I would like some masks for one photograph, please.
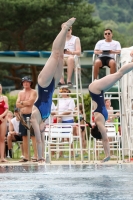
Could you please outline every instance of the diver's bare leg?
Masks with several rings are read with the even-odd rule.
[[[40,124],[42,120],[41,117],[39,110],[34,106],[33,106],[31,118],[31,123],[34,130],[35,135],[36,139],[37,146],[38,156],[38,160],[41,160],[42,158],[42,139],[40,129]]]
[[[110,74],[100,79],[93,82],[89,85],[89,90],[97,94],[98,94],[103,90],[105,92],[109,90],[118,80],[122,78],[123,75],[131,71],[132,69],[133,71],[133,63],[129,63],[125,65],[120,68],[116,73],[112,74]]]
[[[60,32],[55,39],[53,43],[52,49],[52,53],[50,57],[46,63],[46,64],[40,73],[38,77],[38,82],[41,87],[47,87],[51,82],[55,74],[56,70],[56,69],[58,66],[59,60],[62,59],[63,61],[64,48],[66,39],[66,35],[69,27],[74,23],[76,19],[75,18],[71,18],[65,23],[64,24]]]
[[[98,128],[102,135],[102,141],[105,154],[106,157],[104,158],[102,162],[105,162],[109,160],[110,158],[110,150],[109,141],[107,135],[107,130],[104,125],[105,121],[104,117],[100,114],[97,114],[100,116],[97,117],[96,115],[96,119]]]

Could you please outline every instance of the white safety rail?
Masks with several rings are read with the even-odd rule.
[[[121,131],[121,136],[119,135],[120,133],[118,131],[118,126],[121,126],[122,107],[121,102],[121,83],[119,80],[110,90],[104,93],[104,97],[105,99],[116,100],[119,106],[119,108],[118,109],[114,109],[113,112],[116,113],[118,112],[119,114],[119,119],[113,122],[113,126],[114,124],[117,128],[116,129],[116,133],[120,138],[121,141],[122,139],[122,133]],[[95,162],[93,161],[97,160],[96,149],[96,141],[90,134],[89,145],[89,161],[93,160],[91,161]],[[115,58],[117,70],[120,68],[120,57],[119,55],[115,55]],[[93,102],[91,99],[91,113],[90,120],[93,125],[94,123],[95,122],[91,120],[94,118],[93,115],[94,108],[93,107]],[[93,58],[92,75],[92,81],[94,81],[94,62],[97,57],[94,53]],[[121,156],[120,156],[122,153],[122,147],[123,146],[119,145],[119,155],[117,154],[117,162],[119,158],[119,160],[121,160]],[[109,71],[110,69],[106,66],[105,65],[106,69],[106,75],[107,75],[111,72]],[[112,145],[111,148],[113,148]],[[114,94],[114,98],[113,96]],[[121,154],[120,153],[121,151]]]
[[[122,128],[123,138],[122,142],[123,150],[123,159],[124,161],[124,156],[128,156],[129,160],[130,161],[133,155],[133,71],[130,71],[128,74],[124,75],[121,81],[122,85]],[[131,48],[123,48],[121,54],[121,65],[127,64],[127,63],[131,62],[133,58],[130,55],[131,50],[133,50],[133,47],[129,47]]]

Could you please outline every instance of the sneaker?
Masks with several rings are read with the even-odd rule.
[[[23,154],[22,156],[21,154],[20,158],[24,158]]]
[[[112,160],[113,159],[117,159],[117,156],[113,155],[111,155]]]

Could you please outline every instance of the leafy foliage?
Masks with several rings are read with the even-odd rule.
[[[97,14],[98,14],[100,19],[104,20],[108,20],[112,19],[113,21],[120,22],[127,22],[129,23],[133,21],[132,11],[133,9],[133,1],[131,0],[108,0],[110,1],[102,0],[89,0],[89,3],[95,4],[96,7],[98,11]]]
[[[74,23],[73,33],[81,38],[82,48],[87,50],[89,45],[90,49],[96,42],[98,33],[97,28],[100,26],[99,21],[92,18],[92,14],[94,10],[92,5],[88,4],[87,0],[72,0],[74,1],[68,0],[39,0],[41,1],[35,0],[32,1],[28,0],[0,0],[0,35],[1,49],[4,50],[50,50],[53,41],[56,36],[60,30],[62,23],[68,19],[73,16],[77,18],[75,25]]]
[[[0,3],[0,50],[32,51],[37,50],[51,50],[51,48],[53,41],[59,32],[61,28],[61,24],[67,20],[71,17],[76,17],[77,19],[73,26],[73,34],[81,38],[82,51],[84,50],[93,49],[96,42],[102,33],[99,30],[100,24],[100,20],[93,19],[92,15],[94,11],[93,5],[88,4],[88,0],[39,0],[18,0],[1,0]],[[6,70],[8,74],[1,75],[7,80],[14,81],[15,86],[16,90],[20,88],[19,80],[22,76],[27,74],[23,74],[24,71],[30,75],[36,85],[37,75],[37,69],[27,71],[27,66],[23,66],[24,69],[17,75],[18,67],[10,67],[10,71]]]
[[[16,96],[12,96],[7,93],[6,95],[8,98],[9,110],[13,112],[14,112],[14,109],[16,105],[17,95]]]
[[[122,47],[127,47],[132,46],[133,36],[132,31],[133,33],[132,24],[133,18],[132,14],[133,6],[133,1],[131,0],[122,0],[124,1],[118,0],[108,0],[110,1],[102,0],[91,0],[87,1],[91,4],[93,4],[95,7],[95,12],[92,16],[96,18],[102,20],[102,24],[101,28],[112,28],[114,37],[113,37],[114,39],[119,41],[120,42]]]

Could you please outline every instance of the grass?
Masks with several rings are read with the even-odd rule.
[[[13,152],[13,158],[10,160],[15,161],[22,159],[20,158],[22,154],[21,151],[20,147],[19,149],[17,143],[12,143],[15,144],[13,146],[13,150],[14,154]],[[31,158],[34,154],[33,149],[31,145],[30,147],[30,152]]]
[[[16,150],[18,147],[16,143],[14,143],[13,148],[14,153],[13,155],[13,159],[10,160],[12,161],[16,161],[20,160],[21,152],[20,148],[17,150]],[[68,161],[69,159],[69,152],[67,151],[62,153],[64,154],[63,155],[67,156],[67,158],[65,157],[64,159],[64,156],[60,157],[57,159],[56,158],[56,152],[53,157],[52,155],[51,157],[52,161]],[[100,151],[99,158],[99,160],[102,160],[105,156],[104,151]],[[88,160],[88,154],[87,152],[83,154],[83,160],[86,161]],[[78,161],[82,160],[81,159],[80,151],[78,150],[78,157],[74,158]],[[30,155],[33,156],[34,154],[32,146],[30,146]],[[90,158],[91,162],[93,159],[93,151],[91,151]],[[117,155],[117,151],[114,151],[113,155],[117,156],[115,155]],[[71,159],[72,160],[74,160],[73,156]],[[74,146],[76,146],[76,143],[74,143]],[[91,149],[92,147],[92,142],[91,144]],[[78,149],[79,149],[79,143],[78,145]],[[110,159],[113,160],[117,160],[115,159]]]

